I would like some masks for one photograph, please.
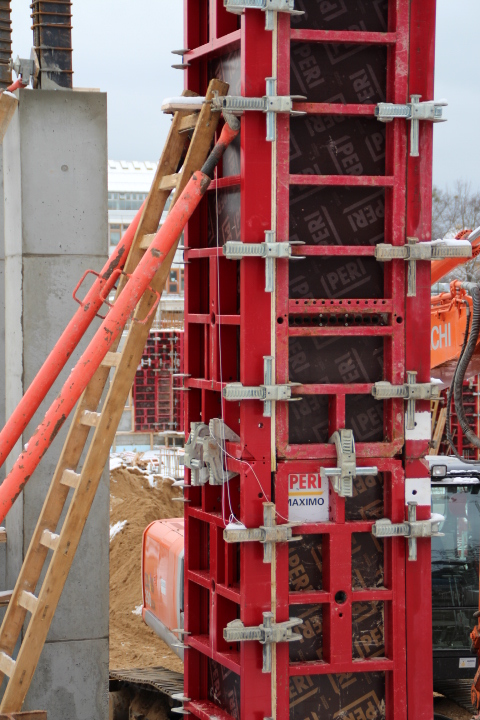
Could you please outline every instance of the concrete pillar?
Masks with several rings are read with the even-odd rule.
[[[107,135],[106,94],[95,92],[22,90],[19,94],[19,107],[4,139],[6,378],[6,412],[9,416],[77,307],[71,292],[86,268],[101,269],[107,257]],[[103,477],[25,704],[24,709],[47,710],[49,720],[104,720],[108,715],[109,488],[107,471]],[[50,483],[68,428],[64,427],[7,517],[6,585],[13,588]],[[43,408],[50,404],[85,346],[84,341],[49,394]],[[8,460],[7,472],[43,415],[39,411]],[[87,341],[100,322],[95,321]]]

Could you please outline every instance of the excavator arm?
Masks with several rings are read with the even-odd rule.
[[[448,258],[432,262],[431,275],[431,284],[434,284],[438,282],[456,267],[467,262],[469,262],[480,254],[480,227],[474,231],[470,230],[464,230],[457,234],[455,239],[468,239],[472,245],[472,257],[467,259],[461,257],[457,258]]]

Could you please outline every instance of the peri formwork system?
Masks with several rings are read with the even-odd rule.
[[[215,0],[185,0],[185,47],[183,54],[187,88],[203,96],[211,76],[230,83],[229,96],[259,98],[268,95],[267,106],[281,107],[276,98],[294,97],[293,107],[301,116],[278,111],[273,122],[262,112],[243,113],[240,139],[227,150],[217,177],[185,233],[186,258],[185,319],[186,429],[194,422],[186,455],[193,457],[185,491],[185,709],[198,718],[300,720],[378,718],[393,720],[431,720],[433,713],[429,539],[417,541],[417,561],[408,561],[409,547],[404,537],[382,538],[372,535],[373,524],[383,517],[402,524],[414,502],[418,521],[430,518],[429,474],[423,462],[430,437],[429,402],[420,398],[410,409],[413,428],[405,429],[406,402],[402,397],[374,397],[375,382],[388,382],[397,388],[409,380],[429,384],[430,266],[418,261],[413,291],[405,259],[377,260],[378,245],[405,246],[409,237],[430,241],[432,123],[419,122],[419,156],[411,156],[410,123],[401,117],[384,124],[375,117],[380,103],[406,104],[414,94],[433,101],[435,2],[412,0],[295,0],[295,14],[248,7],[239,15],[228,10],[262,3]],[[343,429],[352,430],[356,443],[355,466],[379,470],[354,477],[351,497],[338,494],[327,472],[340,464],[339,446],[328,440]],[[293,543],[278,542],[268,563],[261,542],[242,542],[240,521],[247,529],[264,527],[264,502],[275,503],[275,523],[299,522],[290,532],[303,538]],[[223,461],[220,474],[203,474],[192,444],[210,433]],[[264,244],[268,260],[246,246]],[[274,401],[260,402],[261,387]],[[291,11],[293,2],[272,4]],[[236,544],[227,533],[240,530]],[[270,244],[283,243],[283,255]],[[296,627],[281,626],[295,617]],[[293,633],[296,642],[282,642]]]

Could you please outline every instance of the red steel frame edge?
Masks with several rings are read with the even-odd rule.
[[[407,631],[408,720],[431,720],[433,713],[432,696],[423,689],[433,687],[432,651],[431,630],[428,636],[424,628],[432,629],[431,584],[431,540],[419,540],[418,545],[418,561],[407,562],[406,583]],[[420,94],[423,100],[433,100],[436,0],[412,0],[410,8],[410,58],[408,95]],[[433,127],[430,123],[420,123],[420,158],[408,158],[407,191],[407,236],[417,237],[421,241],[429,241],[431,236]],[[430,382],[430,337],[424,330],[429,324],[429,313],[431,278],[430,263],[420,263],[417,270],[417,286],[416,297],[407,299],[406,338],[407,369],[417,370],[417,382]],[[428,471],[421,459],[428,453],[428,440],[406,440],[406,477],[428,477]],[[417,508],[417,517],[424,520],[430,516],[430,506]],[[429,411],[429,402],[417,403],[416,411]],[[422,643],[417,641],[421,635]],[[417,342],[422,337],[424,342]]]
[[[193,633],[189,639],[193,648],[185,652],[185,694],[193,700],[187,706],[196,717],[204,717],[204,709],[208,704],[205,656],[209,656],[225,664],[225,656],[214,651],[226,623],[219,615],[215,598],[216,552],[223,528],[216,523],[210,523],[210,572],[212,582],[207,608],[195,607],[193,614],[191,604],[198,596],[197,585],[188,579],[185,598],[185,628]],[[265,230],[270,228],[271,145],[266,142],[265,116],[253,113],[242,118],[240,191],[241,195],[241,239],[246,242],[263,242]],[[270,354],[270,297],[264,293],[264,260],[254,259],[247,264],[240,263],[240,380],[247,385],[260,385],[263,381],[263,356]],[[208,22],[205,17],[207,2],[185,0],[186,33],[184,45],[192,50],[186,75],[187,87],[202,94],[205,90],[207,60],[218,55],[223,43],[217,35],[230,31],[236,17],[225,12],[222,0],[210,0]],[[264,27],[264,14],[253,10],[242,16],[240,34],[242,95],[262,97],[265,93],[265,78],[271,75],[271,35]],[[263,563],[263,550],[250,543],[240,546],[241,563],[240,590],[240,617],[246,625],[258,625],[263,621],[262,612],[270,609],[270,565]],[[240,452],[249,457],[266,497],[270,498],[270,421],[263,417],[262,403],[244,402],[240,404],[240,425],[232,428],[241,435]],[[240,703],[242,719],[269,716],[271,709],[270,675],[261,673],[262,649],[258,643],[240,643]],[[251,471],[243,466],[240,481],[240,518],[249,528],[262,524],[264,497]],[[188,392],[185,397],[187,434],[191,420],[209,422],[213,405],[206,402],[207,383],[200,378],[195,383],[201,387],[201,408]],[[185,232],[185,247],[205,247],[205,217],[200,214]],[[185,556],[186,578],[195,576],[189,572],[191,537],[196,508],[186,506]],[[187,490],[188,498],[205,508],[205,495],[219,488],[207,488]],[[185,327],[185,372],[190,374],[191,340],[189,331],[191,324],[188,320]],[[217,259],[213,253],[209,257],[210,299],[216,282]],[[222,388],[216,376],[219,364],[214,361],[206,372],[217,393]],[[206,615],[210,614],[210,638],[194,637]],[[219,335],[205,324],[205,339],[218,348]],[[186,320],[189,316],[192,288],[186,276],[185,290]],[[235,414],[222,399],[225,421]],[[238,42],[238,34],[231,31],[231,39]],[[222,339],[222,351],[227,354],[229,350]],[[229,594],[219,587],[218,596]],[[195,59],[195,47],[199,47],[199,58]],[[220,404],[214,415],[220,416]],[[203,319],[197,314],[196,320],[201,323]],[[235,602],[236,593],[229,593]]]

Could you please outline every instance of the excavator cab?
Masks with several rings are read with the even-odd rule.
[[[479,606],[480,495],[480,465],[469,465],[452,457],[430,456],[432,503],[432,512],[441,514],[445,518],[439,527],[443,537],[432,537],[432,599],[433,631],[433,661],[435,686],[440,689],[443,680],[473,679],[478,663],[478,658],[470,653],[470,632],[474,621],[473,616]]]

